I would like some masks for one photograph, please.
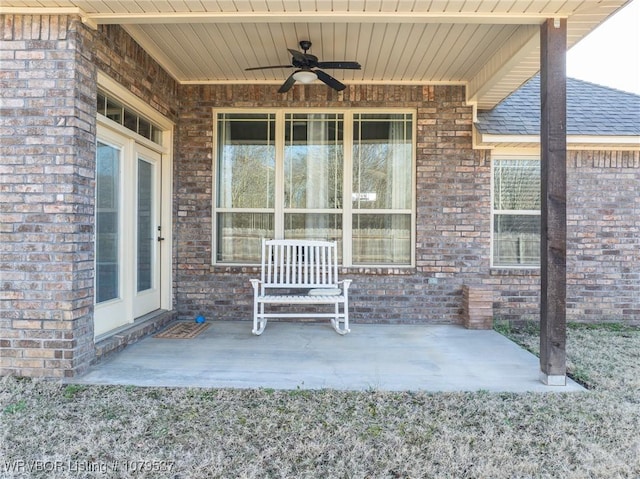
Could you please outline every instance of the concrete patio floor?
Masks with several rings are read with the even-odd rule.
[[[453,325],[390,325],[352,324],[351,333],[345,336],[336,335],[329,323],[270,322],[262,336],[251,335],[251,323],[242,321],[230,322],[214,322],[194,339],[163,339],[148,337],[95,365],[84,375],[69,381],[74,383],[176,387],[219,387],[242,388],[372,390],[472,391],[481,390],[496,392],[558,392],[585,391],[581,386],[569,379],[566,386],[546,386],[539,381],[539,359],[496,332],[489,330],[469,330]]]

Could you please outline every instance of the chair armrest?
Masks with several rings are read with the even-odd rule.
[[[348,289],[351,284],[352,280],[350,279],[345,279],[337,282],[337,284],[343,284],[343,289],[346,290]]]
[[[259,285],[263,282],[259,279],[250,279],[250,281],[255,291],[258,291]]]

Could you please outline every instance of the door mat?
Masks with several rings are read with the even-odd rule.
[[[156,338],[167,339],[190,339],[195,337],[210,326],[208,323],[180,322],[175,324],[167,329],[153,336]]]

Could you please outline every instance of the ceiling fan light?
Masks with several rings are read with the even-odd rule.
[[[305,70],[302,70],[298,71],[293,74],[293,78],[297,81],[304,84],[308,84],[311,83],[317,79],[317,75],[312,71]]]

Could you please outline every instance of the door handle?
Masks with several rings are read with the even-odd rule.
[[[158,242],[163,241],[166,239],[163,237],[158,236],[157,239]]]

